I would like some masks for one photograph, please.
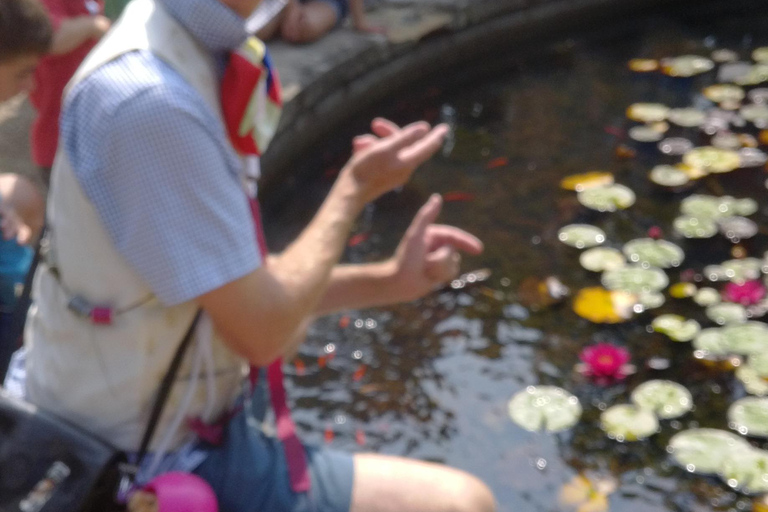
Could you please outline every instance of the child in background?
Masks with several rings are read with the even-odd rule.
[[[372,26],[367,22],[365,14],[364,0],[290,0],[280,15],[257,34],[260,39],[267,40],[278,35],[286,41],[297,44],[311,43],[319,39],[341,23],[350,14],[353,26],[357,31],[382,33],[384,28]]]
[[[103,0],[41,0],[47,9],[54,28],[54,35],[49,55],[42,59],[35,75],[35,86],[30,96],[31,103],[37,111],[37,116],[32,126],[31,139],[33,161],[42,170],[43,180],[48,181],[58,143],[59,120],[63,90],[87,54],[110,27],[110,20],[103,15],[104,5]]]

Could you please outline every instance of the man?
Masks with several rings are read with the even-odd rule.
[[[302,324],[314,315],[349,307],[365,307],[419,297],[458,274],[459,251],[480,252],[483,244],[469,234],[453,227],[433,225],[442,204],[436,195],[420,210],[393,257],[385,262],[368,265],[337,266],[353,222],[366,203],[407,182],[415,168],[438,150],[447,129],[418,123],[402,129],[385,120],[373,121],[373,133],[355,139],[355,152],[308,228],[282,253],[267,257],[260,237],[258,211],[243,193],[244,158],[230,132],[231,95],[219,93],[230,66],[241,61],[230,53],[242,47],[249,56],[262,49],[257,41],[246,44],[245,22],[260,0],[133,0],[122,17],[81,66],[65,94],[60,145],[52,175],[47,256],[35,279],[34,303],[27,326],[26,392],[29,400],[91,430],[128,451],[137,450],[160,379],[198,309],[205,313],[152,443],[153,459],[142,467],[146,478],[165,468],[193,470],[213,486],[223,511],[244,511],[494,511],[492,493],[476,478],[442,466],[377,455],[350,455],[298,446],[284,408],[278,359],[294,350]],[[254,428],[234,405],[240,392],[245,362],[267,369],[277,421],[277,439]],[[226,436],[216,436],[216,426],[226,428]]]

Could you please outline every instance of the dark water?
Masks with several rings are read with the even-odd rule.
[[[460,290],[446,290],[414,303],[375,310],[351,311],[318,320],[298,357],[300,370],[290,365],[295,415],[307,441],[350,450],[369,450],[444,462],[477,474],[492,487],[505,511],[558,510],[557,497],[561,485],[583,470],[615,475],[620,487],[608,497],[611,511],[662,511],[750,510],[752,503],[713,478],[688,475],[670,462],[665,449],[670,436],[682,429],[704,426],[727,429],[725,410],[745,392],[732,374],[715,371],[695,361],[689,344],[673,342],[646,329],[655,314],[678,312],[710,326],[701,309],[669,298],[666,305],[619,326],[599,326],[578,318],[568,303],[535,312],[521,303],[517,290],[524,278],[555,275],[573,290],[599,284],[599,277],[580,268],[577,251],[557,242],[557,229],[571,222],[589,222],[604,228],[613,247],[643,235],[655,224],[687,251],[683,267],[669,272],[671,282],[678,282],[680,270],[729,259],[730,244],[723,238],[689,242],[675,237],[670,227],[682,197],[659,192],[647,179],[647,171],[664,160],[652,150],[628,160],[614,156],[619,139],[605,127],[627,128],[623,113],[630,103],[653,100],[672,106],[690,106],[698,89],[713,79],[682,80],[639,76],[626,70],[626,62],[632,57],[660,57],[690,53],[708,55],[712,47],[728,47],[748,58],[752,48],[768,44],[768,32],[756,30],[750,17],[717,20],[669,16],[634,21],[619,29],[606,27],[605,33],[561,40],[526,58],[503,63],[506,71],[491,78],[481,74],[471,85],[427,85],[412,98],[397,99],[372,111],[406,122],[421,117],[436,119],[442,105],[451,105],[457,112],[456,145],[449,157],[440,156],[421,168],[404,191],[384,197],[364,213],[355,231],[371,237],[346,251],[346,261],[372,261],[390,255],[412,216],[431,192],[474,194],[474,200],[446,203],[440,221],[464,227],[484,240],[487,248],[483,256],[465,259],[465,270],[487,267],[494,273],[487,282]],[[664,421],[660,432],[646,441],[621,444],[611,440],[599,429],[600,408],[629,401],[629,391],[650,378],[672,379],[685,385],[693,394],[696,409],[678,421]],[[578,395],[585,409],[578,426],[562,434],[531,434],[510,421],[506,404],[514,394],[532,384],[556,384]],[[295,235],[310,216],[330,184],[332,174],[345,159],[349,135],[341,133],[306,164],[324,178],[309,179],[268,219],[269,235],[277,249]],[[558,189],[561,177],[591,170],[608,170],[637,193],[638,202],[624,213],[591,214],[576,202],[575,194]],[[599,387],[584,381],[572,370],[584,345],[606,340],[629,348],[639,372],[617,386]],[[762,208],[753,218],[763,227],[768,219],[764,170],[744,170],[700,182],[693,192],[756,198]],[[744,245],[752,256],[762,256],[767,237],[762,233]],[[671,368],[659,372],[646,366],[651,356],[671,359]],[[509,163],[488,170],[488,163],[501,156]],[[359,132],[370,114],[349,125]],[[334,358],[324,358],[332,343]]]

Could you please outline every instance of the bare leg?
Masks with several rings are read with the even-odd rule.
[[[11,206],[31,230],[33,241],[40,232],[44,222],[45,212],[45,199],[37,186],[30,180],[22,176],[11,173],[2,173],[0,176],[0,197],[3,202]]]
[[[355,472],[351,512],[494,512],[496,508],[494,498],[490,490],[478,479],[464,472],[441,465],[394,457],[371,454],[359,454],[354,456]]]
[[[331,31],[338,21],[336,11],[332,6],[325,2],[317,1],[307,3],[298,5],[296,9],[293,9],[288,12],[281,27],[281,34],[282,38],[291,43],[300,44],[313,42],[319,39],[324,35]]]

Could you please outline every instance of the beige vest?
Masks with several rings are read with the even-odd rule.
[[[59,149],[53,169],[48,214],[52,262],[59,266],[60,282],[46,265],[42,263],[34,281],[34,303],[26,326],[27,360],[27,393],[30,401],[80,425],[124,449],[137,451],[158,385],[197,309],[193,302],[165,308],[153,296],[149,287],[116,251],[93,206],[80,187],[64,150]],[[196,89],[211,109],[221,118],[217,77],[211,56],[154,0],[133,0],[119,21],[79,68],[69,88],[106,63],[132,50],[149,50],[174,68]],[[203,318],[153,440],[153,448],[176,448],[191,435],[185,427],[184,416],[202,416],[207,422],[219,416],[231,403],[239,391],[246,362],[232,353],[212,331],[210,319]],[[107,305],[118,311],[112,325],[98,326],[72,313],[66,305],[72,295],[82,296],[92,304]]]

